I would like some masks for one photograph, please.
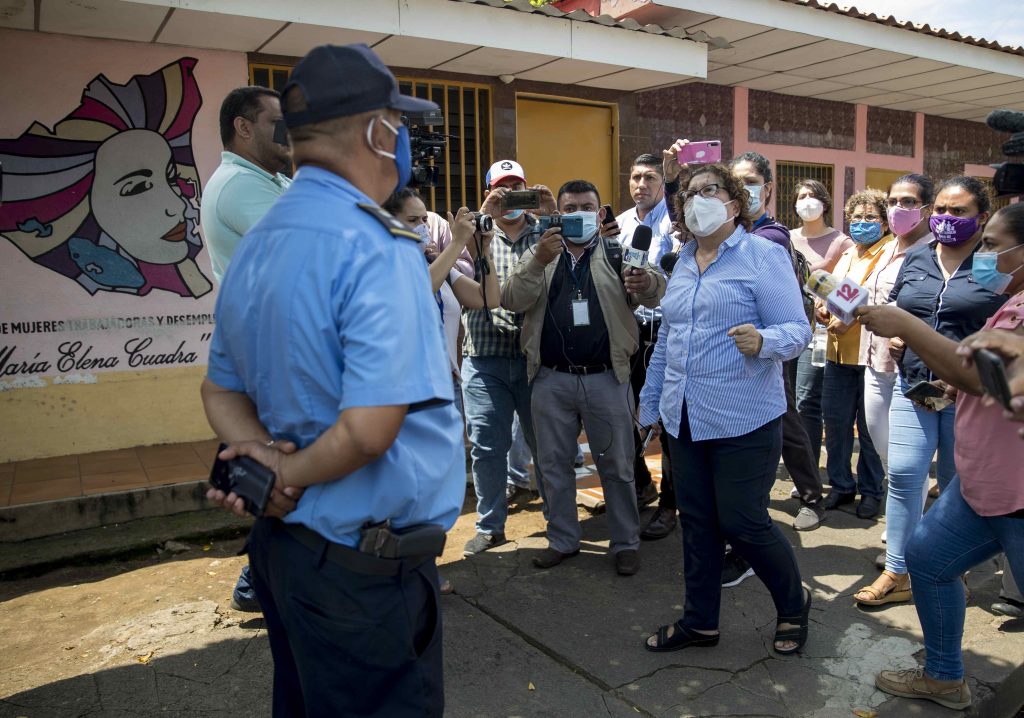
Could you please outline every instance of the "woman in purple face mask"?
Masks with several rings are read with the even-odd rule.
[[[908,251],[933,240],[928,224],[935,195],[935,182],[922,174],[909,174],[899,178],[890,186],[886,200],[888,223],[897,240],[886,245],[865,286],[869,293],[870,305],[886,304]],[[896,360],[903,350],[902,340],[884,338],[864,329],[861,336],[861,359],[866,368],[864,379],[864,403],[867,428],[883,464],[888,468],[889,415],[894,386],[898,379]],[[897,566],[887,565],[884,551],[876,562],[886,567],[886,572],[854,596],[858,603],[873,605],[909,600],[910,594],[906,588],[907,578],[897,572]],[[890,495],[887,505],[892,506],[898,499]],[[887,527],[893,520],[887,519]]]
[[[884,315],[906,312],[923,321],[947,339],[959,342],[980,329],[1005,301],[1002,297],[983,287],[972,275],[973,257],[978,248],[991,205],[987,188],[974,177],[956,176],[943,181],[935,197],[929,223],[934,239],[908,250],[888,298],[891,305],[872,307],[872,312]],[[925,500],[924,487],[933,456],[938,452],[937,477],[942,490],[957,476],[954,458],[954,424],[957,412],[953,404],[943,407],[926,398],[922,404],[905,396],[915,385],[931,383],[938,390],[947,387],[910,345],[897,354],[898,377],[893,390],[889,416],[887,532],[885,571],[874,583],[856,594],[858,602],[871,605],[910,600],[910,581],[905,558],[907,544],[922,515]]]

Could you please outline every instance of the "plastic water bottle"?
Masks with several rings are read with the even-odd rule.
[[[820,367],[824,367],[826,363],[827,347],[827,328],[821,325],[817,325],[814,332],[811,344],[812,353],[811,354],[811,362],[813,366]]]

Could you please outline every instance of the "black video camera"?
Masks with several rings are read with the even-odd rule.
[[[1008,110],[995,110],[988,115],[986,122],[990,128],[1000,131],[1014,133],[1002,146],[1003,153],[1010,158],[1024,158],[1024,112]],[[1013,196],[1024,196],[1024,162],[1016,161],[990,165],[997,170],[992,180],[998,197]]]
[[[409,187],[436,187],[439,179],[439,168],[432,163],[441,158],[448,139],[457,139],[453,136],[433,131],[432,127],[444,125],[443,113],[439,109],[413,113],[408,113],[402,116],[402,121],[408,129],[413,168],[412,177],[409,183]]]
[[[564,238],[579,237],[583,237],[583,222],[582,217],[574,217],[558,215],[543,215],[538,217],[539,224],[538,225],[539,232],[542,234],[550,228],[555,227],[560,228],[560,233]]]

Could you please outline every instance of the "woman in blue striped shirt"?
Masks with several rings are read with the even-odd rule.
[[[724,166],[715,164],[695,167],[678,198],[686,228],[697,238],[683,246],[662,304],[663,323],[641,395],[640,424],[654,427],[661,418],[673,460],[672,471],[683,528],[685,610],[682,618],[647,638],[647,650],[662,651],[717,644],[724,548],[727,541],[754,569],[770,591],[778,613],[774,647],[778,653],[796,653],[806,641],[810,593],[803,588],[793,549],[768,514],[769,495],[781,454],[782,439],[780,418],[787,410],[781,362],[799,357],[811,335],[787,252],[781,247],[749,233],[751,225],[746,191]]]

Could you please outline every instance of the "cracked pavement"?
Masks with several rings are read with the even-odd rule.
[[[832,512],[820,530],[798,534],[788,527],[798,504],[788,498],[789,484],[779,482],[773,492],[772,513],[795,546],[804,581],[813,593],[811,636],[802,656],[779,657],[770,650],[776,615],[767,592],[755,577],[723,592],[719,646],[659,654],[643,650],[644,637],[682,614],[683,590],[679,533],[641,546],[641,571],[634,577],[617,577],[607,550],[606,520],[583,513],[583,553],[548,571],[534,569],[529,560],[545,546],[537,504],[511,514],[508,526],[509,543],[468,559],[461,558],[461,545],[472,533],[473,512],[466,511],[452,533],[441,572],[455,584],[456,594],[443,598],[448,716],[606,716],[840,718],[862,709],[884,717],[959,715],[933,704],[892,698],[873,689],[877,670],[914,666],[923,659],[922,637],[912,604],[865,611],[855,608],[850,594],[873,579],[882,523],[861,521],[846,511]],[[61,718],[143,716],[236,717],[269,715],[272,666],[265,632],[260,617],[229,610],[230,588],[244,559],[231,555],[242,543],[237,539],[172,557],[137,559],[99,567],[67,569],[43,576],[0,584],[0,628],[6,649],[0,652],[0,718]],[[963,649],[976,704],[970,714],[990,718],[1013,714],[1024,701],[1024,622],[993,616],[984,609],[997,598],[999,578],[989,564],[968,575],[972,594]]]

